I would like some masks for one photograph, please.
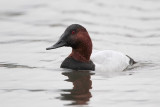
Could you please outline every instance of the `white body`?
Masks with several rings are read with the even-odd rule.
[[[124,54],[123,53],[110,50],[105,50],[103,51],[93,52],[91,56],[91,59],[95,65],[95,70],[98,71],[113,72],[123,71],[125,69],[129,66],[129,63],[130,59]]]

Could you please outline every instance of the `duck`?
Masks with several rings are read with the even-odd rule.
[[[79,24],[72,24],[68,26],[64,32],[60,37],[58,41],[53,45],[45,49],[48,50],[54,49],[66,46],[64,47],[71,47],[72,49],[72,51],[70,55],[64,59],[64,60],[60,66],[60,68],[75,70],[81,70],[100,71],[110,71],[108,72],[115,71],[124,71],[129,66],[131,66],[135,64],[136,63],[132,58],[127,55],[126,55],[121,52],[116,51],[112,50],[108,50],[98,51],[92,53],[92,47],[93,49],[92,41],[86,28]]]

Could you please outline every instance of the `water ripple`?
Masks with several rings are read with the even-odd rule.
[[[48,89],[0,89],[2,91],[9,92],[18,91],[22,91],[35,92],[56,92],[60,90]]]
[[[26,13],[22,12],[10,11],[6,11],[8,12],[0,12],[0,17],[5,17],[3,16],[8,17],[12,17],[24,15]]]
[[[27,68],[32,69],[37,67],[32,67],[25,65],[20,65],[16,63],[12,63],[0,62],[0,67],[13,68]]]
[[[45,39],[41,40],[37,40],[39,39],[33,40],[28,40],[22,39],[18,40],[19,39],[15,40],[5,41],[0,41],[0,44],[7,44],[20,43],[29,43],[42,42],[52,43],[54,41],[50,40],[46,40],[48,39],[44,40]]]

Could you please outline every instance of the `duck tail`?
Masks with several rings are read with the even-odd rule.
[[[131,56],[126,55],[130,60],[129,59],[129,64],[132,65],[136,64],[138,62],[134,61],[135,60],[130,57]]]

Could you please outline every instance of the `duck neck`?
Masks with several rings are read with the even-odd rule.
[[[83,42],[82,42],[77,46],[73,48],[72,46],[72,53],[68,56],[74,58],[76,60],[83,62],[89,62],[90,61],[90,57],[92,52],[92,43],[91,39],[88,34],[88,32],[85,38],[83,38]]]

